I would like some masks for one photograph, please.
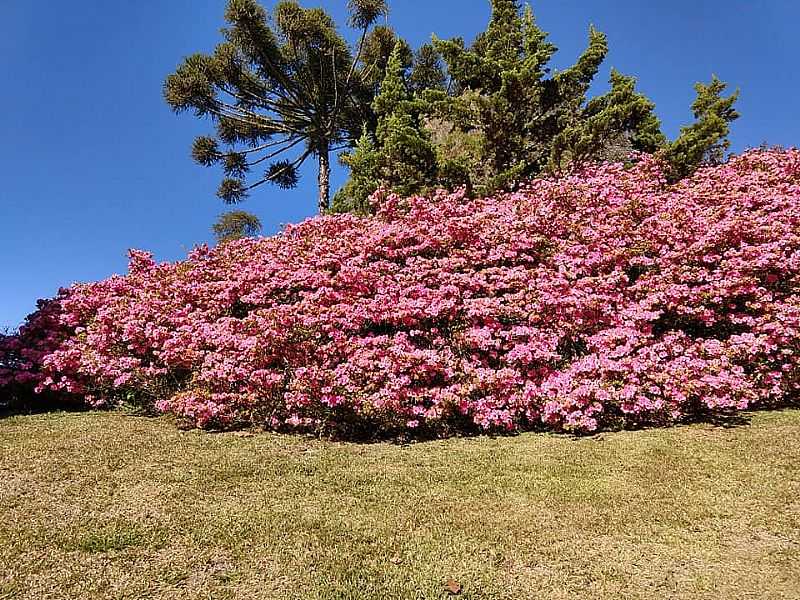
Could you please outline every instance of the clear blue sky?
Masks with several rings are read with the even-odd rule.
[[[52,296],[61,285],[101,278],[125,270],[128,247],[151,250],[162,260],[180,259],[192,245],[210,240],[209,227],[224,207],[214,196],[220,173],[195,165],[188,156],[193,137],[211,128],[189,115],[174,116],[162,101],[161,83],[186,54],[211,50],[218,40],[225,0],[92,0],[44,2],[5,0],[0,35],[0,75],[5,91],[0,98],[0,257],[0,326],[16,326],[34,306],[36,298]],[[560,49],[555,66],[567,66],[582,50],[590,22],[609,35],[611,52],[601,79],[605,82],[610,66],[639,77],[640,87],[654,100],[669,135],[689,120],[694,81],[707,80],[712,72],[742,90],[741,113],[732,137],[735,151],[765,142],[797,146],[800,142],[800,120],[797,113],[800,79],[797,25],[800,21],[800,1],[791,0],[537,0],[532,3],[540,23]],[[460,35],[470,40],[484,27],[490,11],[486,0],[394,0],[390,23],[416,46],[434,32],[441,37]],[[314,176],[306,176],[299,189],[289,192],[264,188],[243,206],[261,217],[268,233],[313,214],[315,206]],[[303,5],[323,5],[343,23],[345,0],[304,0]],[[341,183],[343,174],[337,171],[334,183]]]

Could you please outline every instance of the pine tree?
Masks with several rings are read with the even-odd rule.
[[[370,210],[368,198],[380,186],[389,186],[398,193],[407,195],[423,191],[436,180],[437,170],[436,158],[430,136],[420,124],[420,106],[409,87],[407,46],[401,41],[397,41],[386,68],[386,74],[372,108],[377,117],[377,125],[374,138],[365,128],[354,152],[343,154],[340,161],[351,169],[351,178],[334,199],[334,211],[366,213]],[[427,78],[433,72],[426,62]]]
[[[589,99],[587,93],[608,53],[607,36],[591,27],[587,47],[572,66],[555,72],[548,66],[557,50],[537,24],[530,6],[521,11],[518,0],[491,0],[492,14],[486,30],[468,47],[462,38],[443,40],[434,37],[433,44],[420,49],[409,69],[407,54],[402,64],[388,69],[373,107],[377,120],[374,130],[368,127],[355,152],[343,155],[343,163],[351,168],[351,178],[335,202],[337,210],[367,211],[366,199],[379,185],[400,193],[465,186],[469,192],[484,195],[499,189],[512,189],[520,182],[540,174],[592,161],[626,161],[633,151],[659,154],[679,177],[687,176],[703,163],[719,161],[728,147],[729,123],[739,116],[733,108],[737,96],[721,97],[726,85],[714,78],[709,85],[697,84],[698,98],[692,107],[698,122],[684,129],[677,141],[669,143],[663,133],[653,102],[636,89],[636,79],[613,70],[608,93]]]
[[[350,177],[343,187],[334,196],[332,207],[333,212],[340,213],[350,212],[363,215],[369,214],[372,209],[369,202],[369,197],[379,188],[383,185],[381,174],[381,165],[383,152],[377,148],[374,135],[369,133],[365,127],[354,151],[340,155],[340,162],[350,170]]]
[[[722,95],[728,86],[714,75],[709,84],[696,83],[695,88],[698,96],[691,107],[696,120],[694,124],[682,128],[679,137],[666,148],[665,155],[672,168],[672,179],[680,179],[693,173],[699,166],[707,164],[720,164],[724,159],[724,153],[731,147],[727,137],[730,131],[730,123],[739,118],[739,114],[733,107],[738,98],[738,90],[726,98]]]
[[[573,66],[549,77],[548,63],[557,49],[537,25],[529,6],[522,12],[517,0],[493,0],[491,21],[486,29],[468,49],[461,39],[433,41],[448,67],[456,95],[434,99],[433,112],[438,119],[437,143],[442,146],[441,153],[451,172],[460,172],[465,179],[463,183],[482,195],[499,188],[507,188],[544,170],[551,161],[553,140],[565,129],[576,126],[582,117],[588,89],[608,51],[606,37],[591,28],[588,47]]]
[[[378,25],[371,30],[365,41],[362,53],[362,58],[364,78],[370,85],[374,95],[378,94],[388,66],[389,60],[397,44],[401,43],[401,62],[404,68],[410,68],[414,56],[412,50],[406,42],[397,36],[391,28],[385,25]]]
[[[253,237],[259,235],[262,231],[262,225],[258,217],[248,212],[236,210],[227,212],[222,214],[212,228],[212,229],[219,244],[248,237]]]
[[[386,0],[349,0],[350,24],[361,31],[360,42],[354,51],[338,33],[330,16],[320,9],[303,9],[293,0],[279,0],[270,16],[255,0],[229,0],[225,14],[228,27],[223,30],[225,39],[211,55],[197,54],[188,57],[164,83],[165,99],[176,112],[191,110],[199,117],[210,117],[216,123],[216,136],[202,136],[195,141],[192,154],[197,162],[206,166],[221,164],[226,176],[217,193],[227,203],[238,203],[253,189],[269,181],[287,189],[298,182],[298,169],[310,156],[318,159],[319,210],[328,209],[330,190],[330,155],[340,149],[354,145],[364,122],[370,120],[369,108],[373,95],[361,55],[370,30],[379,17],[387,12]],[[262,169],[253,182],[246,182],[247,175],[255,168]]]
[[[423,44],[414,55],[411,72],[408,79],[408,83],[412,92],[419,93],[429,90],[444,91],[446,86],[446,78],[439,54],[435,49],[432,44]]]
[[[580,113],[575,123],[565,129],[553,139],[550,162],[551,169],[558,169],[566,165],[596,160],[625,160],[632,151],[653,153],[665,146],[666,138],[661,130],[660,121],[654,113],[655,105],[645,96],[635,91],[635,78],[624,75],[613,69],[610,78],[611,89],[607,94],[591,99]]]

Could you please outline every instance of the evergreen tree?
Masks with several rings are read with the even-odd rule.
[[[354,152],[341,155],[341,162],[350,168],[352,175],[350,180],[335,196],[333,209],[338,212],[350,211],[360,213],[369,213],[368,197],[381,186],[391,186],[394,192],[408,195],[422,191],[436,181],[437,167],[435,154],[430,137],[420,122],[420,103],[416,101],[409,87],[407,46],[399,40],[389,58],[380,91],[373,104],[373,110],[378,119],[374,137],[365,129]],[[427,63],[428,78],[433,71]]]
[[[262,225],[258,217],[245,211],[236,210],[227,212],[222,214],[212,228],[218,243],[223,243],[240,239],[247,237],[253,237],[259,235],[262,231]]]
[[[738,98],[738,90],[726,98],[722,95],[728,86],[714,75],[709,84],[696,83],[697,98],[691,106],[696,120],[694,124],[682,128],[679,137],[666,148],[665,155],[672,168],[672,179],[679,179],[689,175],[700,166],[706,164],[720,164],[724,159],[724,153],[731,147],[728,138],[730,128],[730,123],[739,118],[739,114],[733,107]]]
[[[599,160],[625,161],[632,151],[662,154],[679,177],[689,174],[702,163],[720,159],[728,146],[729,123],[738,116],[733,107],[736,97],[722,98],[725,85],[715,78],[709,86],[697,84],[698,98],[693,107],[697,120],[671,145],[662,132],[653,102],[636,90],[635,79],[612,70],[609,92],[593,99],[586,98],[590,87],[609,51],[605,35],[590,27],[588,46],[573,66],[553,73],[548,65],[557,49],[537,25],[530,5],[521,10],[518,0],[491,0],[492,14],[486,30],[468,47],[462,38],[443,40],[434,37],[433,44],[419,49],[410,69],[405,59],[400,70],[388,70],[381,93],[385,97],[375,104],[375,137],[369,127],[354,153],[343,155],[343,161],[351,170],[351,179],[337,196],[336,209],[366,211],[366,198],[380,185],[399,192],[466,186],[469,191],[482,194],[509,188],[544,171],[564,169],[573,164]],[[391,89],[402,90],[403,99],[388,101]]]
[[[536,23],[530,8],[521,13],[517,0],[493,0],[491,19],[486,31],[479,36],[470,48],[466,48],[462,39],[433,42],[442,55],[458,94],[434,101],[433,112],[441,120],[438,141],[442,144],[441,154],[451,173],[461,173],[467,186],[482,194],[501,188],[511,187],[517,182],[540,173],[550,163],[552,142],[557,135],[580,120],[589,87],[608,51],[606,39],[603,34],[591,28],[588,47],[573,66],[549,77],[548,64],[556,49]]]
[[[395,105],[406,114],[393,119],[383,110],[383,122],[395,135],[391,144],[386,139],[364,140],[358,152],[343,158],[351,169],[353,182],[340,192],[342,196],[352,195],[354,187],[364,187],[356,196],[359,207],[374,177],[358,171],[366,165],[374,169],[381,154],[390,151],[393,155],[390,164],[419,167],[420,159],[426,168],[411,168],[409,178],[400,180],[385,172],[378,180],[396,190],[403,188],[416,191],[435,185],[447,188],[462,184],[483,194],[539,173],[550,162],[553,137],[579,120],[588,88],[607,51],[605,37],[592,29],[589,47],[575,66],[549,79],[544,78],[549,72],[546,66],[556,49],[536,25],[529,7],[521,14],[518,2],[511,0],[494,0],[490,25],[468,49],[461,38],[447,41],[435,39],[433,45],[421,47],[406,81],[406,90],[414,98]],[[398,151],[405,139],[410,145],[405,157]],[[447,65],[449,80],[445,79],[441,57]],[[429,148],[432,143],[435,157],[431,163]]]
[[[410,47],[404,40],[400,39],[392,29],[385,25],[378,25],[371,30],[365,41],[362,53],[363,68],[365,81],[370,85],[374,95],[378,94],[382,82],[385,76],[390,57],[397,44],[401,43],[401,62],[404,68],[410,67],[413,57],[413,53]]]
[[[552,143],[550,165],[553,170],[569,164],[580,163],[598,159],[617,161],[626,159],[632,151],[654,153],[665,145],[666,139],[661,130],[660,121],[653,112],[656,105],[645,96],[635,91],[635,79],[621,74],[613,69],[610,78],[611,89],[607,94],[591,99],[579,114],[579,118],[555,137]]]
[[[414,55],[412,67],[408,82],[412,92],[419,93],[430,90],[444,91],[446,86],[446,78],[439,54],[432,44],[424,44]]]
[[[337,192],[333,199],[332,210],[338,213],[350,212],[365,215],[371,212],[369,197],[384,184],[381,177],[381,161],[383,154],[377,147],[373,135],[369,133],[365,127],[362,135],[353,151],[349,153],[343,153],[340,157],[340,162],[350,170],[350,177],[343,187]]]
[[[238,203],[254,188],[270,181],[286,189],[297,184],[299,166],[312,156],[318,159],[319,210],[328,209],[330,190],[330,154],[340,149],[352,146],[359,136],[363,123],[370,120],[369,108],[373,95],[362,59],[362,52],[372,26],[387,10],[386,0],[349,0],[350,24],[361,31],[360,41],[354,52],[339,34],[332,19],[322,9],[303,9],[293,0],[279,0],[270,17],[255,0],[229,0],[225,14],[228,27],[223,30],[225,39],[211,55],[197,54],[188,57],[165,82],[165,99],[176,112],[191,110],[199,117],[210,117],[216,123],[216,137],[204,136],[195,140],[192,155],[201,165],[221,164],[226,176],[217,193],[227,203]],[[246,182],[246,176],[255,168],[261,169],[254,181]]]

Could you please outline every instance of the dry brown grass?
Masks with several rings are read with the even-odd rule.
[[[342,444],[266,434],[251,437],[178,431],[169,420],[142,418],[119,413],[54,414],[0,419],[0,599],[144,598],[385,599],[446,597],[445,582],[451,577],[463,585],[463,599],[601,598],[800,598],[800,411],[752,414],[750,424],[728,429],[702,425],[672,429],[614,433],[588,439],[538,434],[507,438],[458,439],[407,446]]]

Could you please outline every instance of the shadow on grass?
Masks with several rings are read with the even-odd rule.
[[[752,417],[747,413],[723,413],[700,415],[686,420],[684,424],[691,425],[696,424],[705,425],[709,425],[715,428],[732,429],[749,426],[751,423]]]
[[[575,439],[599,437],[605,434],[620,431],[639,431],[698,426],[705,426],[710,429],[730,430],[751,427],[754,415],[761,413],[778,413],[793,410],[800,410],[800,401],[787,401],[779,404],[756,406],[740,411],[735,410],[714,412],[700,412],[687,416],[676,422],[666,422],[662,423],[654,422],[635,424],[630,424],[620,427],[608,427],[588,435],[572,435]]]
[[[569,438],[576,441],[596,438],[601,439],[606,435],[625,431],[630,432],[697,426],[705,426],[711,429],[730,430],[751,427],[753,416],[759,413],[774,413],[800,409],[800,401],[790,401],[779,404],[751,407],[744,411],[712,412],[697,413],[674,422],[649,422],[618,424],[607,423],[597,431],[582,433],[553,430],[539,423],[513,432],[498,431],[494,432],[479,431],[474,428],[454,431],[447,434],[414,435],[410,436],[406,434],[390,437],[367,439],[334,439],[342,441],[367,444],[377,442],[386,442],[404,445],[420,443],[426,443],[449,438],[460,438],[465,439],[478,438],[495,439],[516,437],[523,434],[546,434]]]
[[[91,409],[81,400],[76,398],[66,398],[59,396],[36,395],[38,396],[18,396],[0,397],[0,419],[15,416],[32,415],[56,412],[86,412]]]
[[[800,409],[800,399],[779,404],[752,407],[745,411],[716,412],[712,411],[699,411],[676,422],[659,422],[655,421],[635,423],[626,422],[618,415],[607,422],[597,431],[582,433],[553,430],[540,423],[531,423],[516,431],[486,431],[479,429],[471,419],[464,415],[436,428],[421,427],[412,431],[400,429],[386,430],[384,424],[356,418],[352,415],[336,422],[339,426],[311,432],[299,432],[295,430],[273,431],[278,434],[362,445],[385,443],[402,446],[431,443],[445,439],[493,439],[512,438],[524,434],[546,434],[567,437],[575,440],[601,438],[605,435],[623,431],[638,431],[700,425],[705,425],[715,429],[731,430],[750,426],[753,414],[763,412],[777,412]],[[43,414],[53,412],[88,412],[94,410],[78,397],[66,397],[54,395],[27,395],[8,398],[0,397],[0,420],[13,416]],[[125,405],[110,410],[120,410],[126,414],[141,418],[150,418],[161,416],[153,407]],[[258,433],[266,430],[243,423],[236,426],[219,429],[205,429],[206,433],[213,434],[240,432]],[[194,424],[176,418],[176,426],[181,430],[195,429]]]

